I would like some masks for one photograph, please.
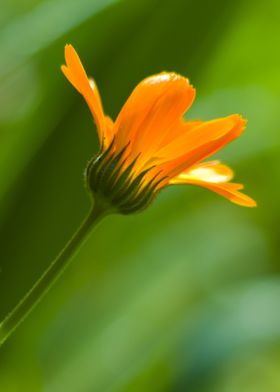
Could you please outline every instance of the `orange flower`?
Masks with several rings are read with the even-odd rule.
[[[185,121],[183,116],[193,103],[195,96],[195,90],[186,78],[176,74],[164,72],[144,79],[133,91],[114,122],[104,114],[98,89],[93,79],[89,79],[74,48],[70,45],[65,45],[66,66],[62,65],[62,71],[70,82],[86,100],[95,121],[101,148],[98,156],[91,160],[87,169],[88,186],[93,193],[122,213],[130,213],[145,207],[159,190],[169,185],[178,184],[195,184],[209,189],[240,205],[251,207],[256,205],[255,201],[241,192],[242,185],[229,182],[233,176],[232,170],[218,161],[201,162],[212,155],[243,132],[246,122],[241,116],[236,114],[210,121]]]

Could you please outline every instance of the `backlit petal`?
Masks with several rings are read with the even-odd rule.
[[[234,203],[240,205],[248,207],[254,207],[257,205],[255,201],[251,198],[238,190],[239,189],[244,187],[240,184],[229,183],[217,184],[212,184],[204,182],[201,182],[196,185],[201,185],[199,186],[205,187],[215,192],[228,199]]]
[[[250,207],[256,206],[256,202],[251,198],[239,191],[244,188],[242,184],[229,183],[228,181],[233,177],[233,172],[228,166],[220,164],[220,161],[213,161],[199,164],[189,170],[189,171],[182,173],[176,177],[172,178],[168,183],[172,185],[177,184],[192,184],[207,188],[219,194],[233,202],[240,205]]]
[[[171,143],[165,145],[165,147],[158,151],[158,156],[169,159],[173,159],[195,150],[201,146],[213,141],[217,141],[234,130],[236,138],[243,129],[245,124],[244,120],[238,115],[231,115],[226,117],[215,120],[199,123],[188,132],[181,133],[179,137],[175,138]]]
[[[100,143],[103,143],[106,147],[109,143],[108,136],[104,116],[101,99],[96,85],[93,79],[88,78],[83,66],[77,53],[72,45],[65,45],[65,54],[66,66],[62,65],[61,69],[64,74],[69,81],[85,99],[87,103],[95,121],[97,128]]]
[[[175,178],[170,181],[172,184],[172,180],[176,181],[176,179],[181,178],[199,179],[206,182],[213,183],[224,183],[230,181],[233,177],[234,174],[231,168],[223,164],[218,161],[210,161],[208,162],[204,162],[196,165],[191,168],[186,172],[179,175]]]
[[[140,160],[144,163],[149,159],[162,144],[164,139],[171,139],[173,135],[168,135],[174,123],[178,121],[183,114],[191,105],[194,99],[195,91],[187,79],[174,73],[162,73],[148,78],[143,81],[137,86],[128,99],[120,113],[116,121],[114,133],[116,136],[116,141],[117,149],[120,149],[130,141],[130,157],[133,159],[140,154]]]
[[[212,155],[238,136],[243,132],[246,121],[240,115],[232,115],[227,117],[207,122],[194,128],[187,133],[184,138],[180,138],[180,144],[177,139],[173,144],[166,147],[164,153],[161,149],[161,153],[167,157],[169,153],[170,160],[167,160],[158,167],[162,174],[168,176],[169,178],[174,177],[207,157]]]

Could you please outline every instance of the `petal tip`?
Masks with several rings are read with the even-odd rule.
[[[66,43],[64,47],[65,50],[74,49],[73,45],[68,43]]]
[[[64,64],[60,66],[60,68],[63,74],[66,76],[68,68],[67,69],[66,64],[65,66]]]
[[[71,50],[74,50],[73,46],[70,44],[66,43],[64,47],[64,52],[66,57],[68,53],[70,53]]]
[[[257,207],[257,202],[253,199],[247,195],[239,192],[237,192],[237,194],[239,197],[231,199],[230,200],[236,204],[241,206],[246,207],[252,208]]]
[[[250,203],[246,206],[253,208],[258,206],[257,202],[255,200],[251,199],[250,198]]]
[[[239,114],[236,114],[232,116],[235,116],[236,123],[240,126],[245,127],[248,121],[248,120],[243,117],[243,116]]]
[[[230,120],[232,124],[232,126],[231,128],[235,135],[235,137],[237,137],[241,135],[244,131],[246,127],[247,122],[248,121],[241,116],[243,115],[238,114],[234,114],[228,117]]]

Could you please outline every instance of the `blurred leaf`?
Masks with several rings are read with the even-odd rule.
[[[27,13],[20,16],[1,30],[0,43],[2,51],[2,61],[0,69],[0,77],[12,71],[19,66],[29,58],[50,44],[70,30],[76,27],[96,13],[118,0],[81,0],[77,2],[73,0],[48,0],[40,3]]]

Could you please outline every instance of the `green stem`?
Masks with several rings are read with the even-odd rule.
[[[38,280],[22,299],[0,324],[0,347],[11,334],[20,324],[32,310],[62,273],[68,265],[72,257],[78,248],[84,241],[93,227],[108,213],[108,209],[102,205],[96,204],[88,216],[81,225],[80,227],[54,261],[50,265]]]

